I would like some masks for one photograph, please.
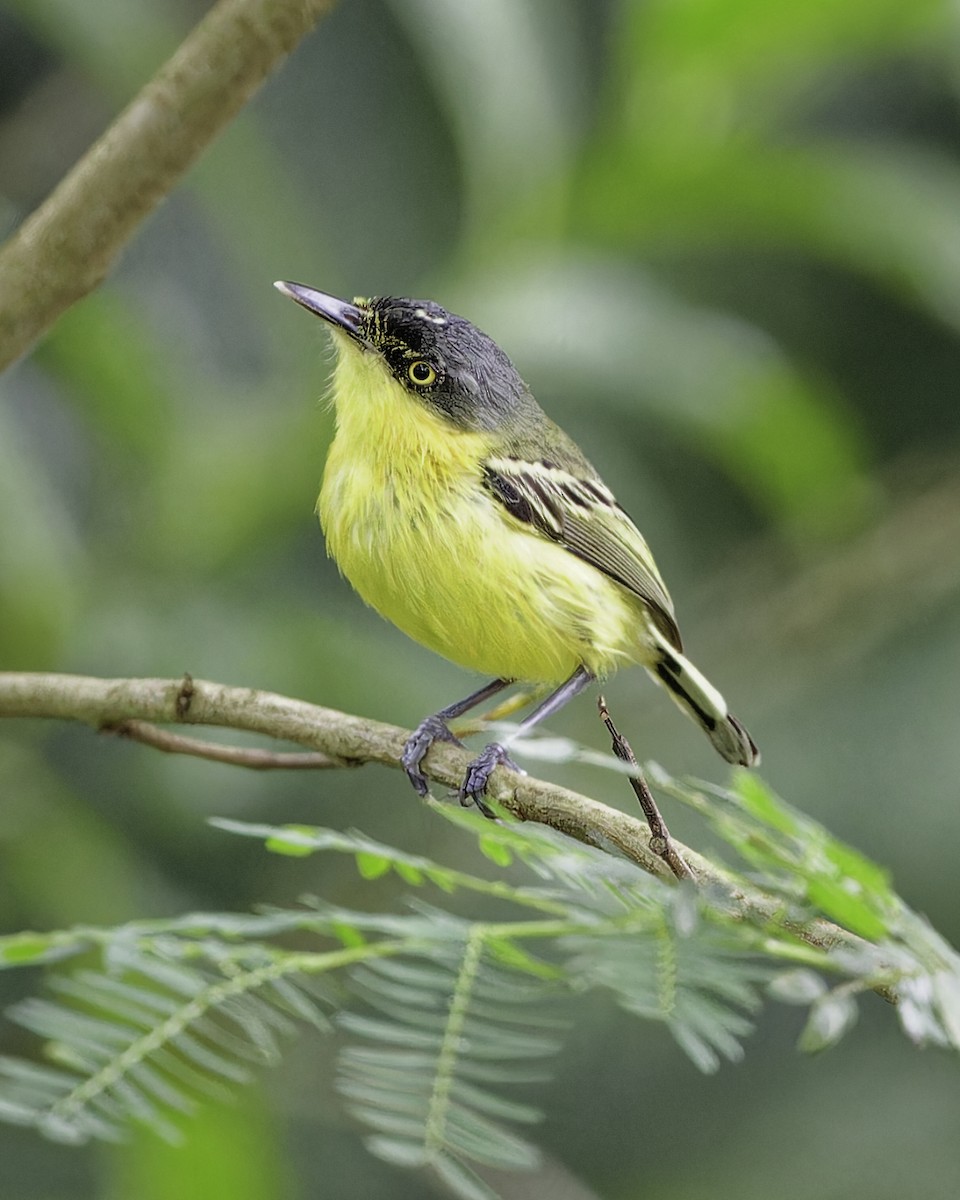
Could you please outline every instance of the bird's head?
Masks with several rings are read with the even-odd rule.
[[[529,391],[508,357],[492,339],[466,319],[446,311],[434,302],[391,297],[355,298],[351,303],[297,283],[277,281],[276,288],[331,325],[338,353],[342,356],[362,356],[369,364],[386,372],[404,391],[459,429],[476,432],[497,430],[510,423],[530,400]]]

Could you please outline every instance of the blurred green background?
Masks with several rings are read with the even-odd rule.
[[[65,316],[34,354],[0,380],[0,668],[197,677],[271,689],[407,726],[475,685],[364,610],[327,559],[312,510],[332,420],[321,400],[330,363],[323,330],[269,286],[286,277],[344,295],[394,293],[434,298],[478,322],[507,349],[545,406],[581,444],[648,536],[675,598],[687,645],[758,739],[771,786],[891,870],[900,893],[956,944],[960,939],[955,862],[960,832],[960,28],[954,7],[925,0],[637,0],[353,0],[336,8],[142,230],[107,284]],[[543,1091],[545,1174],[503,1183],[506,1197],[955,1198],[960,1192],[960,1095],[955,1062],[909,1046],[879,999],[840,1048],[811,1060],[793,1052],[800,1014],[773,1006],[762,1014],[744,1063],[703,1079],[662,1032],[601,1005],[584,1005],[555,1083]],[[271,777],[161,754],[64,726],[12,721],[0,728],[0,925],[3,931],[291,901],[308,890],[357,907],[401,903],[385,883],[362,885],[347,862],[276,858],[204,825],[208,815],[360,827],[374,837],[448,859],[465,846],[423,810],[397,771]],[[227,1109],[207,1109],[180,1151],[141,1135],[122,1148],[68,1150],[0,1125],[0,1192],[5,1200],[422,1196],[424,1183],[368,1158],[332,1095],[329,1048],[306,1034],[285,1063]],[[188,0],[0,0],[0,227],[10,231],[44,196],[208,7]],[[710,747],[636,671],[610,684],[610,704],[637,751],[677,772],[724,778]],[[617,778],[579,767],[543,769],[611,804],[630,804]],[[589,698],[551,723],[556,731],[604,746]],[[703,848],[703,830],[667,808],[673,831]],[[26,1034],[5,1026],[0,1049],[28,1053]],[[4,1002],[40,980],[0,978]]]

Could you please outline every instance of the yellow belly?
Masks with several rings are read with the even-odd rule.
[[[330,555],[362,598],[409,636],[457,664],[486,675],[535,682],[560,682],[582,664],[600,677],[627,660],[642,661],[648,656],[642,607],[627,591],[569,552],[510,519],[482,487],[479,463],[489,449],[490,434],[455,431],[411,398],[409,412],[399,408],[395,389],[376,362],[341,355],[336,383],[338,431],[328,457],[318,508]]]
[[[341,522],[324,520],[328,544],[343,573],[367,603],[417,641],[458,664],[489,676],[543,682],[561,682],[582,662],[595,674],[606,675],[625,657],[637,656],[639,615],[622,590],[604,576],[551,542],[509,527],[492,500],[478,492],[469,497],[448,497],[446,511],[432,519],[407,511],[403,505],[369,506],[370,521],[344,529]]]

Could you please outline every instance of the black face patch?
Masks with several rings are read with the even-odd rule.
[[[460,428],[469,431],[494,430],[506,424],[529,392],[510,360],[495,342],[470,322],[429,301],[386,297],[367,300],[364,307],[369,314],[365,337],[376,352],[380,353],[397,382],[422,402]],[[410,368],[421,359],[437,373],[428,385],[418,386]],[[421,368],[413,373],[426,374]]]

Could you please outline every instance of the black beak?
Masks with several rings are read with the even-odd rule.
[[[361,345],[367,345],[362,330],[365,311],[356,305],[301,284],[277,280],[274,285],[280,292],[289,297],[306,309],[340,329]]]

